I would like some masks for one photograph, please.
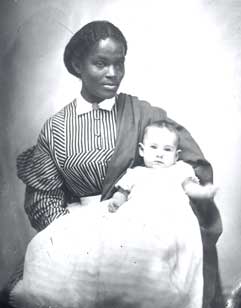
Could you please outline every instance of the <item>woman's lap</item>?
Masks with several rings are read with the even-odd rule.
[[[201,239],[198,252],[196,251],[195,262],[191,257],[193,251],[187,249],[190,243],[185,246],[186,256],[177,256],[183,259],[186,264],[191,263],[185,269],[192,272],[193,277],[199,273],[200,282],[195,281],[198,290],[194,290],[192,279],[187,280],[187,272],[176,272],[172,275],[169,267],[177,265],[174,234],[168,230],[168,223],[162,218],[161,224],[153,223],[145,217],[135,212],[128,213],[129,209],[125,206],[116,213],[108,213],[107,208],[99,206],[86,207],[58,219],[33,239],[28,248],[25,261],[24,284],[14,295],[16,299],[23,290],[31,297],[49,304],[60,304],[64,307],[78,307],[80,302],[86,307],[94,307],[96,301],[101,302],[120,300],[119,307],[125,307],[129,303],[134,303],[142,307],[156,307],[157,302],[166,302],[167,306],[169,302],[180,297],[185,298],[187,291],[202,293],[202,257],[200,253]],[[169,277],[175,277],[179,275],[177,280],[173,282]],[[181,289],[182,281],[186,282],[185,288]],[[178,287],[181,294],[177,296],[176,291]],[[196,297],[200,302],[200,295],[192,294]],[[19,305],[15,307],[28,307]],[[175,304],[180,308],[180,303]]]

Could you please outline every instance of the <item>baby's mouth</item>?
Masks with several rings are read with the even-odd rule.
[[[158,165],[162,165],[165,164],[161,161],[155,161],[154,164]]]

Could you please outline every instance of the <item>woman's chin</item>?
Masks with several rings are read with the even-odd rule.
[[[117,93],[119,86],[113,86],[108,85],[104,86],[104,87],[102,91],[101,90],[100,96],[102,96],[102,98],[107,99],[114,97]]]

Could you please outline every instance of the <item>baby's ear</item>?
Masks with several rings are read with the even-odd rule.
[[[178,161],[181,151],[182,153],[181,149],[177,149],[176,154],[176,161]]]
[[[138,144],[139,150],[139,154],[142,158],[144,155],[144,145],[141,143]]]

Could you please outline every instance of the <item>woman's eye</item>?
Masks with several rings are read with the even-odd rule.
[[[124,61],[120,61],[116,63],[116,65],[118,68],[122,68],[124,65]]]
[[[105,65],[106,64],[102,61],[98,61],[94,64],[99,68],[103,68]]]

